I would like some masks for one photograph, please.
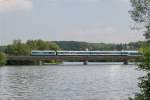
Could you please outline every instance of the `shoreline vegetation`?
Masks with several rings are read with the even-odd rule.
[[[142,60],[140,64],[138,64],[138,68],[141,70],[142,70],[147,74],[144,76],[139,77],[138,87],[140,88],[140,92],[135,94],[135,96],[133,97],[129,97],[129,100],[150,100],[150,44],[149,42],[147,43],[142,46],[140,51],[141,51],[143,55],[142,56]]]
[[[6,54],[2,52],[0,52],[0,66],[2,66],[6,64]]]
[[[145,42],[142,47],[141,45],[142,59],[141,64],[139,64],[138,68],[142,69],[141,70],[145,71],[146,75],[139,78],[138,87],[139,85],[140,91],[141,92],[134,94],[136,95],[132,98],[129,98],[129,100],[150,100],[150,0],[130,0],[130,1],[132,8],[129,12],[132,19],[138,26],[142,27],[142,31],[143,29],[144,31]]]
[[[6,65],[36,65],[37,63],[33,61],[28,61],[24,62],[20,61],[19,62],[13,61],[7,61],[7,64],[6,62],[6,57],[4,56],[29,56],[31,54],[31,50],[53,50],[57,51],[58,50],[75,51],[86,50],[87,48],[92,51],[99,50],[109,50],[107,51],[112,50],[110,51],[117,50],[139,50],[140,46],[145,42],[140,41],[138,42],[131,42],[127,44],[116,44],[98,43],[90,43],[86,42],[72,41],[52,41],[34,40],[29,40],[23,43],[21,40],[14,40],[12,44],[9,44],[5,46],[0,46],[0,52],[4,52],[2,54],[2,59],[0,59],[1,65],[8,64]],[[46,61],[43,63],[50,64],[59,64],[63,62],[58,61]]]

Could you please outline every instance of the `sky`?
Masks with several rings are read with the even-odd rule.
[[[129,0],[0,0],[0,44],[3,45],[7,44],[12,43],[13,40],[17,40],[19,39],[24,41],[34,39],[40,39],[48,41],[77,41],[96,42],[101,43],[99,42],[108,43],[125,43],[137,41],[144,40],[144,38],[141,31],[131,30],[131,27],[134,26],[133,21],[132,21],[128,12],[131,8]]]

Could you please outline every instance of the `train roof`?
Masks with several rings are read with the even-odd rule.
[[[56,51],[59,52],[140,52],[138,51],[126,51],[128,50],[122,51],[102,51],[98,50],[96,51]]]
[[[59,52],[140,52],[136,50],[127,50],[115,51],[103,51],[97,50],[95,51],[56,51]],[[30,52],[56,52],[53,50],[33,50]]]

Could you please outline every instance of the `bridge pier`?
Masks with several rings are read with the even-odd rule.
[[[39,63],[40,66],[44,65],[43,64],[42,60],[40,60]]]
[[[86,59],[88,59],[88,56],[87,56],[85,60],[84,62],[83,63],[84,65],[88,65],[88,60],[87,61]],[[85,50],[85,51],[89,51],[87,47]]]
[[[123,63],[124,65],[128,65],[128,60],[124,60]]]
[[[84,61],[83,64],[84,65],[88,65],[88,61]]]

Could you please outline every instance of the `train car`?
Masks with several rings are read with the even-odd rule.
[[[127,57],[128,53],[127,51],[57,51],[57,55],[63,56],[64,54],[64,56],[67,55],[75,55],[79,56],[77,55],[83,56],[81,55],[86,56],[90,56],[103,55],[115,55],[113,56],[117,55],[115,56],[122,55],[126,55]]]
[[[116,54],[116,56],[120,55],[124,55],[128,53],[120,51],[91,51],[91,55],[94,55],[92,56],[97,55],[111,55],[115,56]]]
[[[72,56],[70,55],[75,56],[96,56],[102,55],[106,55],[110,56],[108,55],[113,56],[140,56],[141,54],[137,51],[61,51],[47,50],[32,50],[31,52],[31,56],[53,56],[51,55],[55,56],[53,55],[66,56]]]
[[[56,55],[56,52],[52,50],[32,50],[31,52],[31,56],[51,56],[54,55],[52,56]]]
[[[70,56],[69,55],[71,56],[72,55],[76,56],[81,55],[85,56],[83,55],[90,55],[90,51],[57,51],[57,55],[63,56],[64,54],[64,56],[66,55]]]
[[[143,54],[138,51],[128,51],[128,56],[141,56]]]

